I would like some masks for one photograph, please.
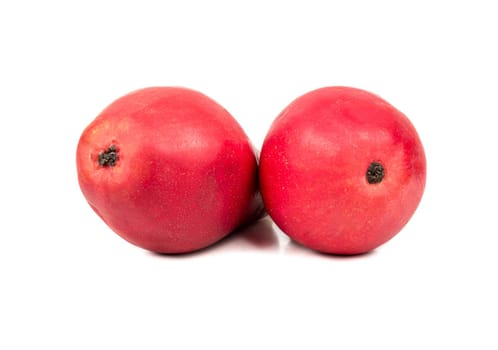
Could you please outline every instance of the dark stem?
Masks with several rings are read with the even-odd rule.
[[[383,179],[385,175],[385,170],[382,164],[378,162],[372,162],[369,166],[366,173],[366,177],[369,184],[375,184],[380,183]]]
[[[99,152],[98,161],[99,165],[103,167],[111,166],[115,166],[119,158],[118,156],[118,152],[115,145],[111,145],[108,149],[100,153]]]

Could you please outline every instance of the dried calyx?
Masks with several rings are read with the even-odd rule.
[[[366,173],[366,177],[369,184],[375,184],[380,183],[383,179],[385,175],[385,170],[382,164],[374,161],[369,166]]]
[[[108,149],[98,154],[98,162],[100,166],[105,167],[111,166],[115,166],[119,158],[117,149],[115,145],[111,145]]]

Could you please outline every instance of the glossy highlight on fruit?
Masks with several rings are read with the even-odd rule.
[[[95,212],[119,235],[133,244],[148,250],[163,253],[182,253],[194,251],[211,245],[244,224],[259,217],[263,209],[257,186],[257,159],[253,148],[247,136],[233,117],[215,101],[197,91],[178,87],[152,87],[135,91],[118,99],[108,106],[82,133],[77,150],[77,166],[79,185],[86,199]]]
[[[266,137],[261,151],[260,170],[260,183],[263,199],[268,213],[279,227],[294,240],[305,246],[318,251],[335,254],[358,254],[368,252],[386,242],[394,236],[405,226],[418,206],[425,188],[426,174],[426,161],[423,147],[415,129],[407,117],[383,99],[367,91],[349,87],[324,87],[310,92],[294,100],[274,121]]]

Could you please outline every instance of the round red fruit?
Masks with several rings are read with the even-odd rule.
[[[80,138],[77,150],[77,166],[79,185],[90,206],[115,232],[128,241],[147,250],[163,253],[182,253],[194,251],[208,246],[219,240],[250,219],[257,217],[262,205],[257,189],[257,160],[249,139],[234,118],[220,105],[203,94],[189,89],[174,87],[153,87],[136,91],[118,99],[106,108],[84,131]]]
[[[424,190],[426,177],[426,161],[423,148],[417,132],[407,117],[380,97],[364,90],[347,87],[327,87],[312,91],[294,100],[274,121],[266,137],[261,151],[260,168],[260,186],[266,209],[277,225],[293,239],[303,245],[318,251],[335,254],[358,254],[367,252],[386,242],[398,233],[410,219],[419,204]]]

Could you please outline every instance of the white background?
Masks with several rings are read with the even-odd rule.
[[[0,202],[0,349],[281,349],[290,348],[313,349],[498,349],[497,225],[498,167],[496,135],[498,111],[498,14],[494,1],[299,1],[198,1],[1,1],[0,5]],[[108,103],[133,89],[157,85],[177,85],[197,89],[218,101],[235,116],[258,148],[274,117],[297,96],[324,85],[349,85],[376,92],[409,116],[423,140],[428,162],[428,179],[425,195],[414,217],[398,236],[369,255],[345,258],[317,254],[291,243],[268,219],[200,253],[180,256],[158,256],[129,245],[106,227],[87,205],[77,185],[75,151],[80,132]]]

